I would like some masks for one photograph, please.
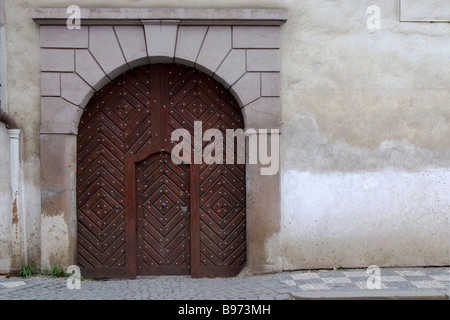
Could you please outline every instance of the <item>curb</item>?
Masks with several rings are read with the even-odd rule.
[[[291,294],[293,300],[449,300],[449,296],[445,293],[434,290],[424,291],[390,291],[385,290],[381,291],[345,291],[325,292],[321,291],[311,292],[297,292]]]

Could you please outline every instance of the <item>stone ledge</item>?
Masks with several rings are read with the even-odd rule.
[[[149,20],[172,20],[181,25],[264,25],[281,26],[287,19],[287,10],[281,9],[233,8],[203,8],[199,9],[195,8],[81,8],[81,24],[84,25],[140,25],[151,22]],[[66,8],[33,8],[31,11],[31,17],[37,23],[43,25],[58,25],[65,24],[70,15],[66,12]]]
[[[41,125],[40,130],[40,134],[43,135],[77,135],[78,133],[78,128],[73,125]]]

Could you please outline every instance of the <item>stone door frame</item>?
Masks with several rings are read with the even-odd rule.
[[[42,265],[50,266],[54,264],[67,265],[76,264],[77,250],[76,160],[77,152],[77,129],[84,108],[94,93],[120,74],[137,66],[152,63],[180,63],[196,68],[208,74],[229,89],[241,106],[246,128],[261,129],[280,129],[280,27],[287,19],[286,11],[277,9],[225,9],[143,8],[81,8],[81,29],[70,29],[66,26],[69,15],[64,8],[39,8],[32,10],[32,17],[40,26],[41,62],[41,127],[40,136],[42,219],[58,217],[55,221],[63,221],[67,225],[43,229],[41,237]],[[247,269],[253,273],[281,271],[280,218],[280,175],[260,176],[260,165],[247,165]]]

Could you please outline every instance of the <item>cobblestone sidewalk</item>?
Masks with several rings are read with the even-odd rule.
[[[448,299],[450,288],[450,268],[382,268],[380,276],[380,289],[369,289],[367,285],[370,274],[363,269],[342,270],[302,271],[280,273],[267,275],[249,276],[235,278],[193,279],[189,277],[172,276],[139,278],[131,280],[89,280],[81,282],[81,289],[68,290],[66,278],[54,278],[37,276],[25,279],[15,277],[7,278],[0,275],[0,300],[156,300],[287,300],[307,298],[329,298],[334,294],[341,298],[362,297],[369,295],[388,298],[394,294],[396,298],[401,298],[411,294],[417,298],[421,296]]]

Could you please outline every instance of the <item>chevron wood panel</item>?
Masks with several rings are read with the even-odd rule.
[[[124,74],[106,86],[93,97],[87,107],[80,122],[78,139],[77,190],[78,220],[78,262],[81,267],[87,270],[95,270],[97,275],[102,269],[105,274],[111,274],[109,270],[116,270],[111,276],[119,275],[125,267],[126,256],[125,243],[126,239],[125,230],[125,187],[124,183],[125,175],[124,158],[131,153],[137,153],[146,145],[151,144],[152,139],[151,126],[150,87],[149,78],[150,68],[141,68]]]
[[[188,165],[174,165],[170,158],[170,153],[157,154],[138,164],[136,169],[137,189],[137,216],[138,244],[137,256],[138,274],[142,275],[157,274],[190,274],[190,232],[189,213],[187,209],[189,205],[189,199],[188,195],[190,174]]]
[[[192,252],[195,267],[193,271],[196,276],[234,276],[246,264],[246,212],[245,165],[236,164],[236,160],[234,164],[224,164],[201,165],[198,171],[198,177],[199,189],[193,191],[191,196],[198,202],[198,214],[194,220],[193,237],[193,247],[198,247],[199,252]],[[226,142],[225,137],[227,129],[242,129],[244,124],[237,102],[226,89],[204,73],[184,66],[172,66],[169,70],[168,86],[169,90],[169,125],[172,131],[179,128],[189,129],[190,134],[194,135],[194,121],[202,121],[202,132],[211,129],[218,129],[224,137],[222,150],[226,150]],[[237,142],[235,142],[234,153],[234,159],[237,159]],[[203,141],[202,145],[204,150],[211,142]],[[227,162],[226,157],[222,156],[223,163]]]

